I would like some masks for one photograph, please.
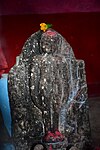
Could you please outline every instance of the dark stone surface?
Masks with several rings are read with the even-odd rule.
[[[95,147],[98,146],[100,147],[100,98],[98,97],[93,97],[95,98],[91,98],[87,99],[89,100],[89,105],[90,109],[89,110],[90,114],[90,118],[91,132],[92,136],[93,144]],[[11,143],[11,140],[4,125],[2,117],[2,115],[0,112],[0,150],[7,150],[9,149],[4,148],[4,145],[5,143],[8,144],[8,148],[9,147],[9,143]],[[10,148],[9,150],[12,150]]]
[[[25,43],[22,52],[19,57],[19,62],[10,70],[8,78],[8,82],[10,102],[12,117],[13,137],[16,149],[17,150],[29,150],[32,146],[33,142],[37,140],[41,141],[41,138],[43,141],[42,135],[48,135],[49,131],[51,131],[55,138],[53,138],[52,143],[57,137],[54,131],[58,129],[62,134],[64,138],[65,144],[64,145],[58,142],[59,149],[64,147],[62,146],[71,144],[72,146],[70,150],[74,149],[79,150],[85,150],[87,145],[90,143],[90,135],[89,116],[89,111],[87,97],[87,87],[85,71],[85,65],[83,60],[76,60],[72,49],[68,42],[57,32],[52,29],[48,29],[47,31],[43,33],[39,31],[32,35]]]

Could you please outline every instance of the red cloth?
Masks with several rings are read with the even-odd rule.
[[[1,76],[5,71],[5,69],[9,68],[8,67],[6,59],[3,52],[1,48],[0,49],[0,78]]]

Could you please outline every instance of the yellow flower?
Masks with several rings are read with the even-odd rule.
[[[40,24],[40,29],[44,31],[45,32],[46,31],[48,27],[47,24],[43,23]]]

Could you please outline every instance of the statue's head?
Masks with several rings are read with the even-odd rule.
[[[41,50],[43,53],[52,54],[57,54],[66,55],[66,57],[73,57],[74,59],[74,54],[72,49],[70,45],[61,34],[60,34],[51,28],[48,28],[47,30],[46,28],[41,36],[40,44]]]
[[[49,53],[47,54],[54,53],[56,51],[57,51],[59,43],[59,37],[57,33],[57,32],[50,28],[51,29],[49,29],[45,32],[42,34],[41,39],[41,43],[40,41],[42,51],[45,53]]]
[[[41,25],[41,30],[40,30],[37,32],[33,34],[28,38],[23,47],[22,56],[22,60],[23,58],[28,60],[30,57],[31,56],[37,55],[40,54],[46,54],[44,53],[51,54],[57,54],[66,55],[64,56],[74,58],[74,54],[72,49],[70,45],[65,39],[63,36],[53,29],[51,28],[50,24],[47,24],[43,23],[39,25]],[[50,28],[47,27],[49,26]]]

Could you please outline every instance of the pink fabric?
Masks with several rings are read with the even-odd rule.
[[[48,36],[52,36],[50,37],[56,36],[56,32],[48,30],[48,31],[43,34],[46,34]]]

